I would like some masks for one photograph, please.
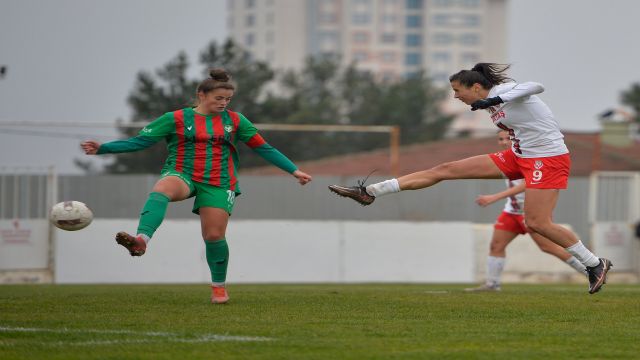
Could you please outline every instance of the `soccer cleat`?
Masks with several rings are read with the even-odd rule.
[[[468,292],[497,292],[501,291],[501,287],[498,285],[494,285],[484,284],[477,287],[470,288],[466,288],[465,291]]]
[[[369,205],[374,202],[375,198],[374,196],[368,194],[364,186],[360,185],[348,187],[337,185],[328,185],[329,190],[343,197],[347,197],[352,199],[364,206]]]
[[[375,196],[370,195],[366,190],[364,185],[371,174],[377,170],[373,170],[364,180],[358,180],[356,186],[347,187],[338,185],[328,185],[329,190],[343,197],[347,197],[352,199],[359,203],[363,206],[369,205],[374,202]]]
[[[223,286],[212,286],[212,290],[211,303],[218,304],[223,304],[228,302],[229,298],[228,294],[225,287]]]
[[[146,251],[146,244],[144,240],[139,236],[135,237],[123,231],[116,234],[116,242],[126,248],[129,252],[131,256],[142,256]]]
[[[600,261],[598,265],[593,267],[587,267],[587,269],[589,280],[589,293],[593,294],[599,291],[606,282],[606,276],[609,270],[613,265],[611,261],[604,258],[600,258],[599,261]]]

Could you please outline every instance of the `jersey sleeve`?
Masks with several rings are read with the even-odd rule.
[[[138,136],[124,140],[120,140],[104,143],[99,147],[97,154],[121,153],[128,152],[133,152],[145,149],[151,146],[164,138],[168,135],[175,131],[175,123],[171,113],[166,113],[140,130]]]
[[[298,169],[296,165],[282,153],[267,143],[264,139],[258,132],[254,125],[242,114],[238,113],[240,120],[237,132],[238,139],[243,142],[256,153],[264,159],[279,168],[289,173],[292,173]]]
[[[138,135],[143,136],[147,138],[153,138],[157,141],[166,137],[166,136],[175,132],[175,122],[172,113],[166,113],[150,123],[142,129],[140,131]]]
[[[521,84],[511,84],[514,86],[506,87],[501,91],[503,92],[498,91],[497,97],[498,95],[504,102],[508,102],[528,97],[529,96],[541,93],[545,90],[543,85],[539,83],[533,82],[526,82]]]

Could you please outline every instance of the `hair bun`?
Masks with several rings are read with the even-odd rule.
[[[211,78],[216,81],[221,82],[227,82],[230,80],[230,76],[224,69],[220,68],[214,68],[216,69],[211,69],[209,73]]]

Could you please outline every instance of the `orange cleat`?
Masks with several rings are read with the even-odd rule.
[[[135,237],[125,232],[118,232],[116,235],[116,242],[126,248],[129,252],[131,256],[142,256],[146,251],[146,244],[144,240],[139,236]]]
[[[212,286],[212,290],[211,303],[218,304],[223,304],[228,302],[229,298],[228,294],[225,287],[223,286]]]

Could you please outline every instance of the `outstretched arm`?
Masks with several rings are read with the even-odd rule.
[[[159,139],[141,136],[137,136],[132,138],[124,140],[119,140],[103,143],[91,140],[85,141],[81,143],[81,147],[86,154],[89,155],[130,152],[138,151],[149,147],[156,143]]]
[[[525,182],[524,182],[498,193],[487,195],[480,195],[476,198],[476,202],[480,207],[485,207],[495,202],[500,200],[520,193],[525,190]]]

